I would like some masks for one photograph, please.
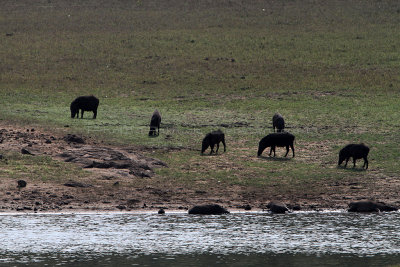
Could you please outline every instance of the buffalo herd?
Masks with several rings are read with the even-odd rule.
[[[285,126],[285,122],[283,116],[278,113],[274,113],[272,120],[272,126],[274,133],[269,134],[260,140],[257,155],[259,158],[266,148],[270,147],[269,157],[273,153],[275,158],[275,151],[276,147],[286,147],[286,151],[285,158],[289,152],[289,147],[292,151],[292,156],[295,157],[294,144],[295,136],[292,134],[284,130]],[[362,143],[360,144],[350,144],[341,149],[339,155],[338,167],[345,161],[344,167],[348,167],[346,166],[351,157],[353,160],[353,167],[355,167],[357,159],[363,159],[364,163],[363,168],[368,169],[368,161],[367,157],[370,149]],[[71,118],[79,117],[79,109],[81,112],[81,118],[83,118],[84,111],[93,111],[93,119],[96,119],[97,115],[97,111],[99,104],[99,99],[92,95],[90,96],[79,96],[70,104]],[[217,130],[209,133],[205,136],[202,142],[201,154],[203,154],[208,147],[210,147],[210,156],[214,151],[215,144],[217,146],[215,153],[219,153],[218,152],[221,141],[224,147],[224,152],[226,151],[225,136],[221,130]],[[159,111],[155,110],[151,118],[149,136],[158,136],[161,122],[161,115]]]

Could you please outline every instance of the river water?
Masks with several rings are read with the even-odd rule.
[[[132,214],[128,213],[81,214],[0,214],[0,265],[15,266],[151,266],[386,266],[400,263],[400,213],[360,214],[341,212],[303,212],[281,215],[274,215],[260,212],[236,213],[219,216],[202,216],[168,212],[164,216],[153,213]]]

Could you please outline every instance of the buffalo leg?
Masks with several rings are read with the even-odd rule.
[[[218,153],[219,147],[219,143],[218,141],[217,146],[216,153]]]
[[[81,113],[81,120],[83,118],[84,110],[82,108]]]
[[[212,153],[214,148],[214,144],[212,144],[211,146],[210,144],[211,151],[210,152],[210,156]]]
[[[295,153],[293,144],[290,145],[290,146],[292,150],[293,156],[294,157],[295,157]]]
[[[346,157],[346,161],[344,167],[346,168],[349,160],[349,156],[347,159]]]
[[[97,110],[93,111],[94,115],[93,113],[93,119],[96,119],[97,115]]]
[[[353,168],[357,167],[356,166],[356,160],[353,156]]]
[[[286,148],[286,152],[285,157],[287,157],[289,150],[289,145],[287,145]]]
[[[366,157],[364,157],[364,165],[363,168],[365,165],[367,170],[368,168],[368,161]]]
[[[222,143],[224,147],[224,152],[226,152],[226,145],[224,140],[222,140]]]

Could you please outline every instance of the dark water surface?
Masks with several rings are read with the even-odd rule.
[[[400,213],[362,214],[352,214],[337,212],[324,212],[298,213],[279,215],[253,213],[236,213],[219,216],[196,216],[179,213],[173,213],[164,215],[150,214],[22,214],[15,215],[5,214],[0,215],[0,265],[15,266],[27,265],[32,266],[152,266],[386,266],[400,263]]]

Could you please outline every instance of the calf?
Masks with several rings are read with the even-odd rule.
[[[159,135],[159,131],[161,120],[161,115],[158,110],[155,110],[151,118],[150,126],[150,130],[148,135],[151,136],[157,136]],[[157,128],[158,132],[156,134],[156,130]]]
[[[217,130],[207,134],[203,140],[202,143],[202,147],[201,154],[203,154],[206,149],[210,146],[211,148],[210,155],[212,154],[215,144],[217,145],[217,148],[215,153],[217,153],[219,149],[219,144],[221,141],[224,146],[224,152],[226,152],[226,147],[224,134],[221,130]]]
[[[275,113],[272,119],[272,123],[274,131],[275,133],[275,127],[277,130],[277,132],[283,132],[284,127],[285,129],[285,124],[284,119],[282,115],[278,113]]]
[[[97,114],[97,110],[99,103],[99,99],[92,95],[93,96],[82,96],[78,97],[71,103],[70,108],[71,114],[71,118],[75,118],[75,114],[79,119],[79,110],[81,110],[81,118],[83,118],[84,111],[93,111],[94,115],[93,114],[93,119],[96,119]]]
[[[368,169],[368,161],[367,157],[369,152],[369,148],[362,143],[360,144],[350,144],[341,149],[339,153],[339,157],[338,166],[340,166],[343,161],[346,160],[344,167],[346,168],[348,162],[351,157],[353,158],[353,168],[354,168],[356,164],[356,160],[359,159],[363,158],[364,159],[364,163],[363,167],[367,167],[365,168]]]
[[[273,150],[274,154],[274,158],[275,156],[275,148],[278,147],[286,147],[287,153],[286,151],[285,158],[288,154],[289,150],[289,145],[292,150],[293,156],[294,158],[295,154],[294,147],[293,145],[295,137],[295,136],[287,132],[283,133],[272,133],[266,136],[260,140],[259,145],[258,151],[257,155],[260,156],[264,150],[268,147],[271,147],[269,155],[270,157]]]

